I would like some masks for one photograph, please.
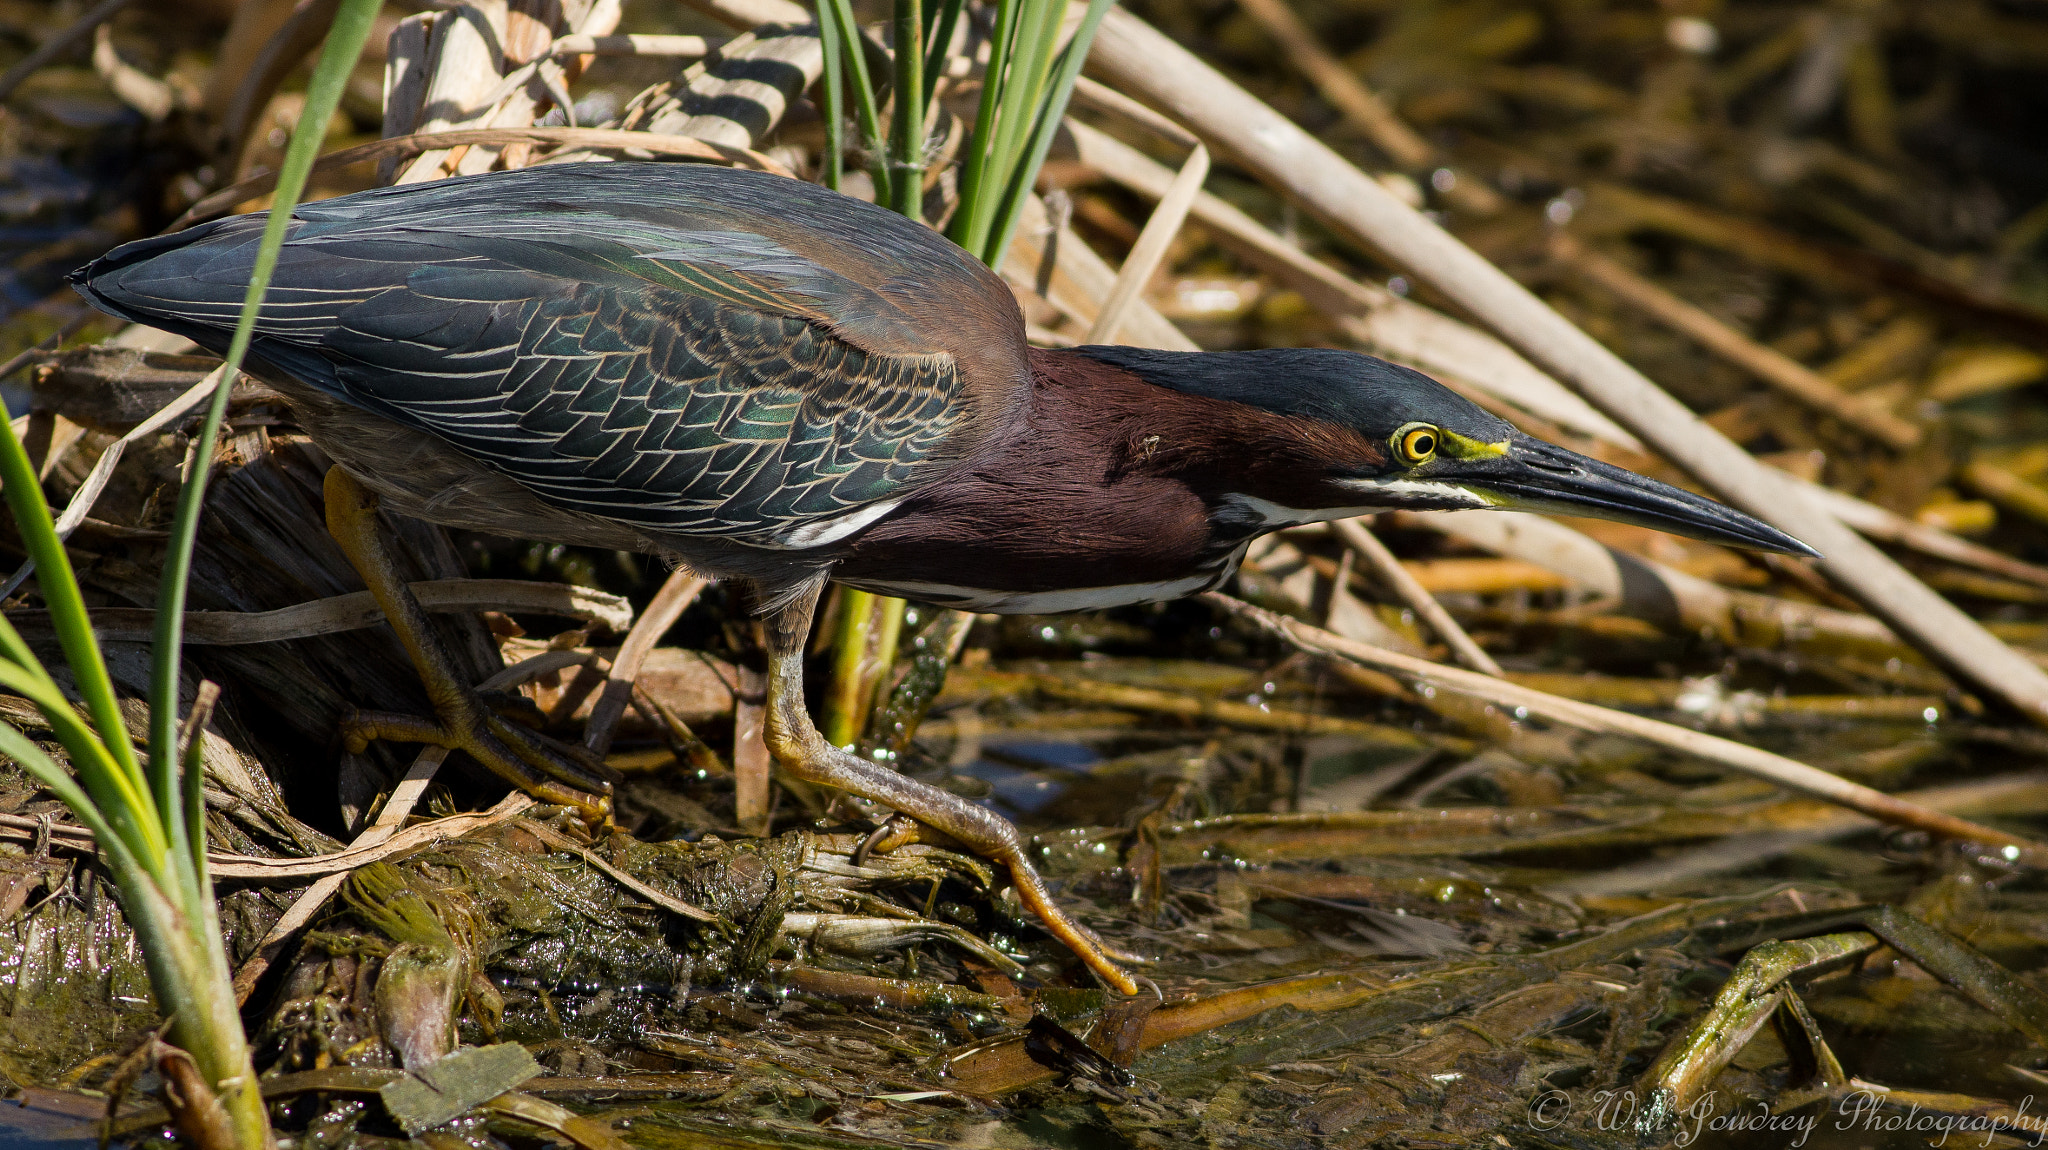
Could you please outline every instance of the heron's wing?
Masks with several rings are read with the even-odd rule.
[[[373,220],[345,220],[315,204],[283,249],[252,352],[311,386],[434,435],[519,482],[550,503],[666,534],[718,534],[770,546],[807,547],[831,541],[867,523],[914,488],[920,464],[943,452],[960,416],[958,368],[876,290],[762,237],[616,220],[606,229],[581,218],[574,238],[528,219],[523,231],[498,218],[425,221],[382,212]],[[86,291],[125,314],[220,345],[231,327],[254,250],[258,218],[155,252],[115,253],[87,273]]]
[[[551,503],[664,533],[739,535],[767,545],[802,546],[828,541],[834,525],[908,493],[919,465],[939,451],[956,418],[957,373],[949,356],[882,356],[860,350],[809,321],[655,287],[632,292],[590,283],[558,284],[516,302],[450,300],[455,278],[441,273],[401,291],[387,291],[347,308],[321,344],[347,397],[432,433],[526,486]]]

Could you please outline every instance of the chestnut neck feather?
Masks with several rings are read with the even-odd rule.
[[[1227,497],[1241,494],[1295,509],[1342,506],[1347,498],[1325,479],[1333,465],[1369,467],[1384,461],[1384,448],[1343,426],[1163,387],[1123,368],[1068,350],[1033,349],[1030,396],[970,454],[891,516],[858,537],[835,567],[835,577],[870,587],[902,582],[1019,591],[1042,591],[1167,582],[1213,571],[1219,581],[1230,570],[1239,549],[1262,526]]]

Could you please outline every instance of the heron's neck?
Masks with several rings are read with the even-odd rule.
[[[1323,421],[1294,418],[1222,396],[1205,394],[1193,385],[1203,377],[1203,360],[1211,353],[1189,352],[1127,366],[1103,362],[1090,354],[1096,348],[1032,348],[1031,365],[1034,386],[1030,422],[1039,433],[1098,443],[1119,475],[1128,472],[1179,476],[1203,491],[1284,494],[1326,471],[1330,458],[1351,450],[1352,431]]]

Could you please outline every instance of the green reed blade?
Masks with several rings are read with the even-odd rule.
[[[204,834],[187,827],[178,782],[177,707],[187,586],[210,467],[234,379],[252,341],[256,319],[279,256],[288,226],[326,134],[326,128],[371,29],[382,0],[342,0],[308,86],[303,112],[293,131],[279,174],[273,203],[222,373],[194,448],[195,469],[180,493],[160,583],[153,643],[150,720],[151,782],[158,812],[187,871],[184,894],[189,900],[197,897],[196,883],[205,873]],[[197,914],[196,901],[186,909]]]
[[[890,170],[890,208],[915,220],[922,218],[925,129],[922,96],[925,91],[922,0],[894,0],[894,110],[891,126],[892,139],[887,164]]]
[[[1081,24],[1058,60],[1051,88],[1042,104],[1022,161],[1018,166],[1004,195],[999,216],[993,226],[990,250],[997,254],[990,266],[997,266],[1002,254],[1007,251],[1021,215],[1024,199],[1032,194],[1037,176],[1056,136],[1098,27],[1115,0],[1091,0]]]

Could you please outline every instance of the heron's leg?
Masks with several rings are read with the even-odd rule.
[[[442,645],[422,607],[405,582],[377,532],[377,497],[337,466],[327,472],[324,486],[328,529],[366,583],[418,671],[435,712],[435,720],[383,713],[356,712],[344,720],[344,736],[352,750],[360,750],[373,737],[425,743],[464,751],[499,776],[542,801],[573,807],[595,821],[609,818],[609,786],[601,763],[582,749],[560,744],[493,712],[476,690],[458,676],[453,659]]]
[[[803,656],[813,612],[824,581],[819,578],[786,605],[770,613],[764,626],[769,662],[765,736],[768,747],[785,770],[809,782],[830,786],[887,806],[944,832],[974,851],[1005,866],[1023,903],[1045,927],[1109,984],[1125,995],[1138,994],[1138,984],[1110,955],[1105,945],[1093,932],[1068,916],[1055,902],[1027,857],[1022,836],[1013,824],[992,811],[944,791],[909,778],[884,765],[866,761],[831,746],[815,727],[806,710],[803,687]]]

